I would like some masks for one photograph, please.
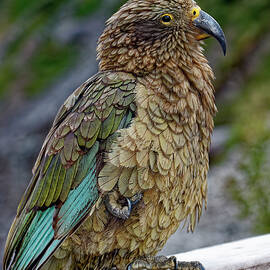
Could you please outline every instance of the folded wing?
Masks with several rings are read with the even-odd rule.
[[[135,104],[134,99],[136,82],[133,76],[123,73],[117,73],[103,72],[91,78],[80,87],[69,97],[61,108],[43,145],[33,170],[33,177],[21,201],[14,221],[10,230],[6,244],[4,259],[4,269],[22,270],[27,269],[38,269],[43,265],[56,249],[84,220],[100,196],[97,183],[98,175],[104,164],[104,153],[109,150],[113,138],[118,130],[128,126],[135,113]]]

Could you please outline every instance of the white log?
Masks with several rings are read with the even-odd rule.
[[[238,241],[215,246],[199,249],[192,251],[175,255],[179,261],[197,261],[201,262],[204,266],[206,270],[270,270],[270,234],[257,237],[250,238]]]

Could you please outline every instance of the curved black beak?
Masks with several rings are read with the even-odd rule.
[[[198,28],[204,31],[204,32],[217,39],[222,48],[224,55],[226,55],[226,39],[223,31],[218,23],[215,19],[205,12],[201,10],[200,9],[200,13],[198,17],[197,18],[193,20],[193,24]]]

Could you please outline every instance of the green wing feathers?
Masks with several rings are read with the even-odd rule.
[[[133,76],[125,73],[116,73],[104,72],[97,75],[87,81],[69,97],[59,111],[51,129],[43,145],[33,170],[33,177],[24,195],[18,208],[17,215],[9,232],[4,259],[4,269],[39,269],[66,237],[70,235],[83,221],[99,197],[97,178],[104,163],[104,154],[108,149],[111,139],[117,130],[128,126],[135,113],[135,91],[136,82]]]

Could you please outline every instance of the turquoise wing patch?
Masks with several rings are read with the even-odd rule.
[[[93,159],[92,161],[87,175],[78,187],[70,192],[67,199],[58,213],[56,207],[51,207],[44,211],[40,210],[37,211],[25,235],[17,257],[18,258],[12,265],[11,269],[17,270],[28,269],[29,265],[33,266],[38,262],[37,270],[41,266],[70,233],[84,218],[92,207],[98,198],[98,191],[96,181],[96,159]],[[54,223],[56,230],[52,227]],[[57,218],[57,223],[55,224],[55,219]]]

